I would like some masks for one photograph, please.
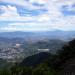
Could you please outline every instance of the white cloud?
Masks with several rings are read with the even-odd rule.
[[[48,21],[49,20],[49,16],[46,14],[44,14],[40,16],[41,15],[37,16],[32,17],[34,16],[20,16],[18,12],[16,7],[14,6],[1,6],[0,8],[3,12],[4,10],[4,13],[0,15],[0,21],[33,21],[31,22],[35,21],[39,21],[37,22],[42,21]]]
[[[48,9],[48,12],[44,14],[36,16],[32,17],[34,16],[20,16],[17,11],[17,8],[14,6],[2,6],[1,9],[5,11],[4,12],[1,16],[0,14],[0,21],[4,20],[7,21],[32,21],[29,23],[30,22],[24,23],[18,23],[10,24],[8,28],[6,29],[10,28],[8,29],[12,30],[14,29],[10,29],[15,27],[13,26],[17,27],[21,26],[25,28],[23,30],[33,30],[31,31],[38,30],[42,30],[40,29],[45,30],[49,29],[47,30],[51,29],[49,30],[54,29],[69,30],[73,30],[75,26],[75,18],[74,14],[73,16],[69,15],[71,16],[67,15],[69,16],[64,16],[64,14],[60,11],[62,10],[62,6],[66,5],[68,6],[68,10],[70,10],[75,11],[73,7],[72,9],[72,5],[75,4],[75,0],[48,0],[48,1],[44,7],[46,9]],[[38,9],[40,8],[41,10],[41,7],[36,7],[32,6],[32,5],[31,3],[36,2],[41,3],[43,3],[43,0],[40,0],[42,1],[40,2],[41,1],[39,0],[30,0],[30,3],[28,3],[26,1],[22,0],[19,0],[17,3],[17,0],[11,0],[13,1],[7,0],[3,0],[3,2],[5,2],[9,1],[9,3],[13,3],[18,5],[22,5],[24,8],[25,6],[32,10],[33,9]],[[14,30],[21,30],[23,29],[21,28],[17,28]],[[26,26],[29,26],[29,28],[27,27],[26,29]],[[25,2],[25,5],[24,3]]]
[[[35,3],[42,4],[46,4],[48,0],[29,0],[29,2],[33,3],[37,2]]]
[[[48,14],[42,14],[44,15],[40,15],[36,17],[36,20],[39,22],[45,22],[50,21],[50,18]]]
[[[24,28],[22,27],[29,28],[41,28],[41,29],[45,28],[49,28],[50,24],[49,26],[48,22],[43,23],[45,24],[39,23],[35,23],[37,22],[31,23],[26,23],[18,22],[14,22],[16,23],[12,23],[8,24],[8,27],[16,27],[20,28],[18,27]]]
[[[7,26],[5,27],[1,27],[0,30],[3,31],[7,31],[5,32],[12,31],[48,31],[50,29],[46,28],[42,28],[41,30],[41,27],[37,28],[38,27],[26,28],[27,27],[22,28],[18,27],[20,28],[15,27]]]
[[[74,28],[75,26],[75,15],[70,16],[72,15],[64,16],[65,15],[61,12],[62,8],[63,4],[64,5],[68,6],[68,10],[74,10],[75,11],[73,7],[71,7],[75,4],[75,0],[52,0],[48,2],[48,11],[49,9],[48,14],[50,18],[50,21],[52,21],[52,23],[50,23],[53,27],[55,29],[68,30],[75,30]],[[66,14],[67,14],[67,13],[66,12]]]
[[[4,10],[4,13],[0,15],[0,21],[33,21],[33,18],[28,16],[27,18],[27,16],[25,17],[22,16],[22,18],[17,11],[17,8],[14,6],[1,6],[0,8],[3,12]]]
[[[38,6],[33,6],[31,2],[28,2],[24,0],[17,0],[19,1],[15,0],[0,0],[0,2],[3,2],[16,5],[24,7],[30,9],[41,9],[44,8],[39,6],[37,7]]]
[[[19,15],[17,11],[16,7],[12,6],[1,6],[0,9],[5,12],[0,16],[3,17],[14,17],[19,16]]]

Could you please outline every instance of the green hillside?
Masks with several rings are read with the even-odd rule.
[[[57,54],[53,54],[45,52],[39,53],[32,56],[30,56],[24,59],[21,63],[17,63],[13,64],[10,68],[5,69],[7,68],[5,68],[1,70],[0,71],[0,75],[75,75],[75,40],[73,40],[71,41],[67,44],[63,46],[60,50],[57,51]]]

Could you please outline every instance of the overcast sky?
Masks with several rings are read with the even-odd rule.
[[[8,31],[45,31],[60,30],[70,31],[71,30],[75,30],[75,0],[0,0],[0,32],[5,31],[3,32]]]

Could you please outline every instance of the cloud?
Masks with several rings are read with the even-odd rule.
[[[7,3],[12,5],[17,5],[18,6],[24,7],[28,9],[41,9],[45,7],[41,7],[39,6],[38,7],[33,5],[31,1],[29,0],[29,2],[27,0],[18,0],[18,1],[17,0],[0,0],[0,2],[4,2],[4,3]],[[40,1],[38,0],[39,3],[40,3]],[[41,2],[42,2],[42,1]]]
[[[35,23],[31,23],[31,24],[30,26],[28,22],[27,24],[25,23],[16,23],[12,24],[8,24],[10,25],[4,27],[0,27],[1,32],[2,31],[7,31],[5,32],[12,31],[48,31],[49,28],[45,25],[43,26],[42,27],[39,23],[39,25]],[[29,25],[25,27],[24,28],[25,25]]]
[[[32,21],[33,19],[34,18],[27,16],[29,17],[25,16],[27,17],[22,16],[22,18],[17,11],[17,8],[14,6],[1,6],[0,8],[3,12],[4,10],[4,13],[0,15],[0,21]]]
[[[29,0],[29,2],[33,3],[44,4],[45,4],[49,1],[47,0]]]
[[[53,30],[57,29],[66,30],[75,30],[74,28],[75,26],[75,15],[71,15],[71,12],[70,13],[67,17],[67,15],[66,16],[64,12],[66,12],[66,14],[68,14],[68,10],[69,11],[75,12],[74,8],[75,10],[74,4],[75,6],[75,0],[30,0],[28,1],[24,0],[19,0],[17,3],[17,0],[11,0],[13,1],[7,0],[0,0],[3,2],[9,3],[9,4],[9,5],[6,6],[1,6],[0,9],[4,11],[4,13],[0,15],[0,21],[16,21],[14,22],[16,23],[12,23],[7,26],[6,27],[5,29],[13,30],[15,26],[15,30],[26,30],[24,31],[29,30],[35,31],[36,29],[36,31],[43,30]],[[35,10],[36,11],[40,9],[41,10],[43,9],[48,10],[47,12],[37,15],[33,16],[31,15],[27,15],[25,14],[24,16],[20,16],[20,14],[19,14],[17,6],[16,7],[15,5],[23,6],[21,7],[29,9],[31,10]],[[36,6],[32,5],[32,3],[36,3],[35,2],[39,4],[44,4],[44,6]],[[13,4],[11,3],[15,4],[13,7],[12,5],[10,5],[11,4]],[[20,22],[16,22],[17,21],[22,21]],[[23,20],[23,24],[22,22]]]
[[[0,8],[3,12],[4,10],[4,13],[0,15],[0,21],[25,21],[25,22],[29,21],[33,22],[34,21],[39,21],[37,22],[41,21],[45,21],[49,20],[49,18],[47,14],[43,14],[40,16],[41,15],[36,16],[32,16],[28,15],[24,16],[20,16],[20,14],[18,12],[16,7],[14,6],[9,6],[11,5],[7,6],[1,6]]]
[[[0,9],[5,12],[0,16],[5,17],[13,17],[11,16],[15,17],[20,15],[18,13],[16,7],[12,6],[8,6],[10,5],[6,6],[1,6]]]

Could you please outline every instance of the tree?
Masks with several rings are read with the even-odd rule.
[[[55,75],[56,73],[56,71],[52,69],[48,66],[47,65],[46,63],[43,63],[41,64],[33,70],[33,71],[32,75]]]

